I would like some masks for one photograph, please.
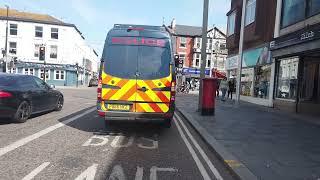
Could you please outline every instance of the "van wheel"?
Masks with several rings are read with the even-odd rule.
[[[21,123],[26,122],[29,117],[30,117],[31,113],[31,108],[28,102],[24,101],[19,105],[19,106],[14,116],[13,117],[14,122]]]
[[[163,123],[163,126],[166,128],[171,128],[171,124],[172,120],[171,118],[169,119],[165,119]]]

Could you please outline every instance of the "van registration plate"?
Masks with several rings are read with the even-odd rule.
[[[107,107],[108,110],[124,111],[129,111],[130,109],[130,105],[115,104],[108,104]]]

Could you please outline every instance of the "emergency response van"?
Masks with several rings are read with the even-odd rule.
[[[101,60],[98,85],[98,98],[97,107],[99,115],[104,117],[107,126],[109,121],[116,120],[159,120],[163,121],[165,125],[170,127],[171,121],[173,117],[175,106],[175,62],[171,44],[170,36],[164,27],[154,26],[130,25],[121,25],[119,24],[109,31],[105,43],[103,53]]]

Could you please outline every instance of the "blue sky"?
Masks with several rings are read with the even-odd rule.
[[[113,27],[113,24],[127,23],[136,24],[161,25],[164,17],[166,24],[169,24],[174,17],[178,24],[201,26],[202,24],[202,18],[203,0],[2,0],[0,6],[9,5],[11,8],[31,12],[42,13],[51,15],[66,22],[75,24],[81,31],[84,35],[89,45],[96,49],[100,56],[105,37],[109,29]],[[226,14],[230,7],[230,0],[210,0],[209,15],[209,25],[211,26],[215,25],[225,31],[226,29]]]

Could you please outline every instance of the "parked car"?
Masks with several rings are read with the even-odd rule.
[[[90,79],[89,83],[89,87],[98,86],[98,79],[93,78],[91,79]]]
[[[45,112],[53,110],[59,111],[63,108],[64,98],[62,93],[52,88],[46,83],[38,77],[27,75],[10,74],[4,73],[0,73],[0,118],[10,118],[14,121],[20,123],[24,122],[33,114]]]

